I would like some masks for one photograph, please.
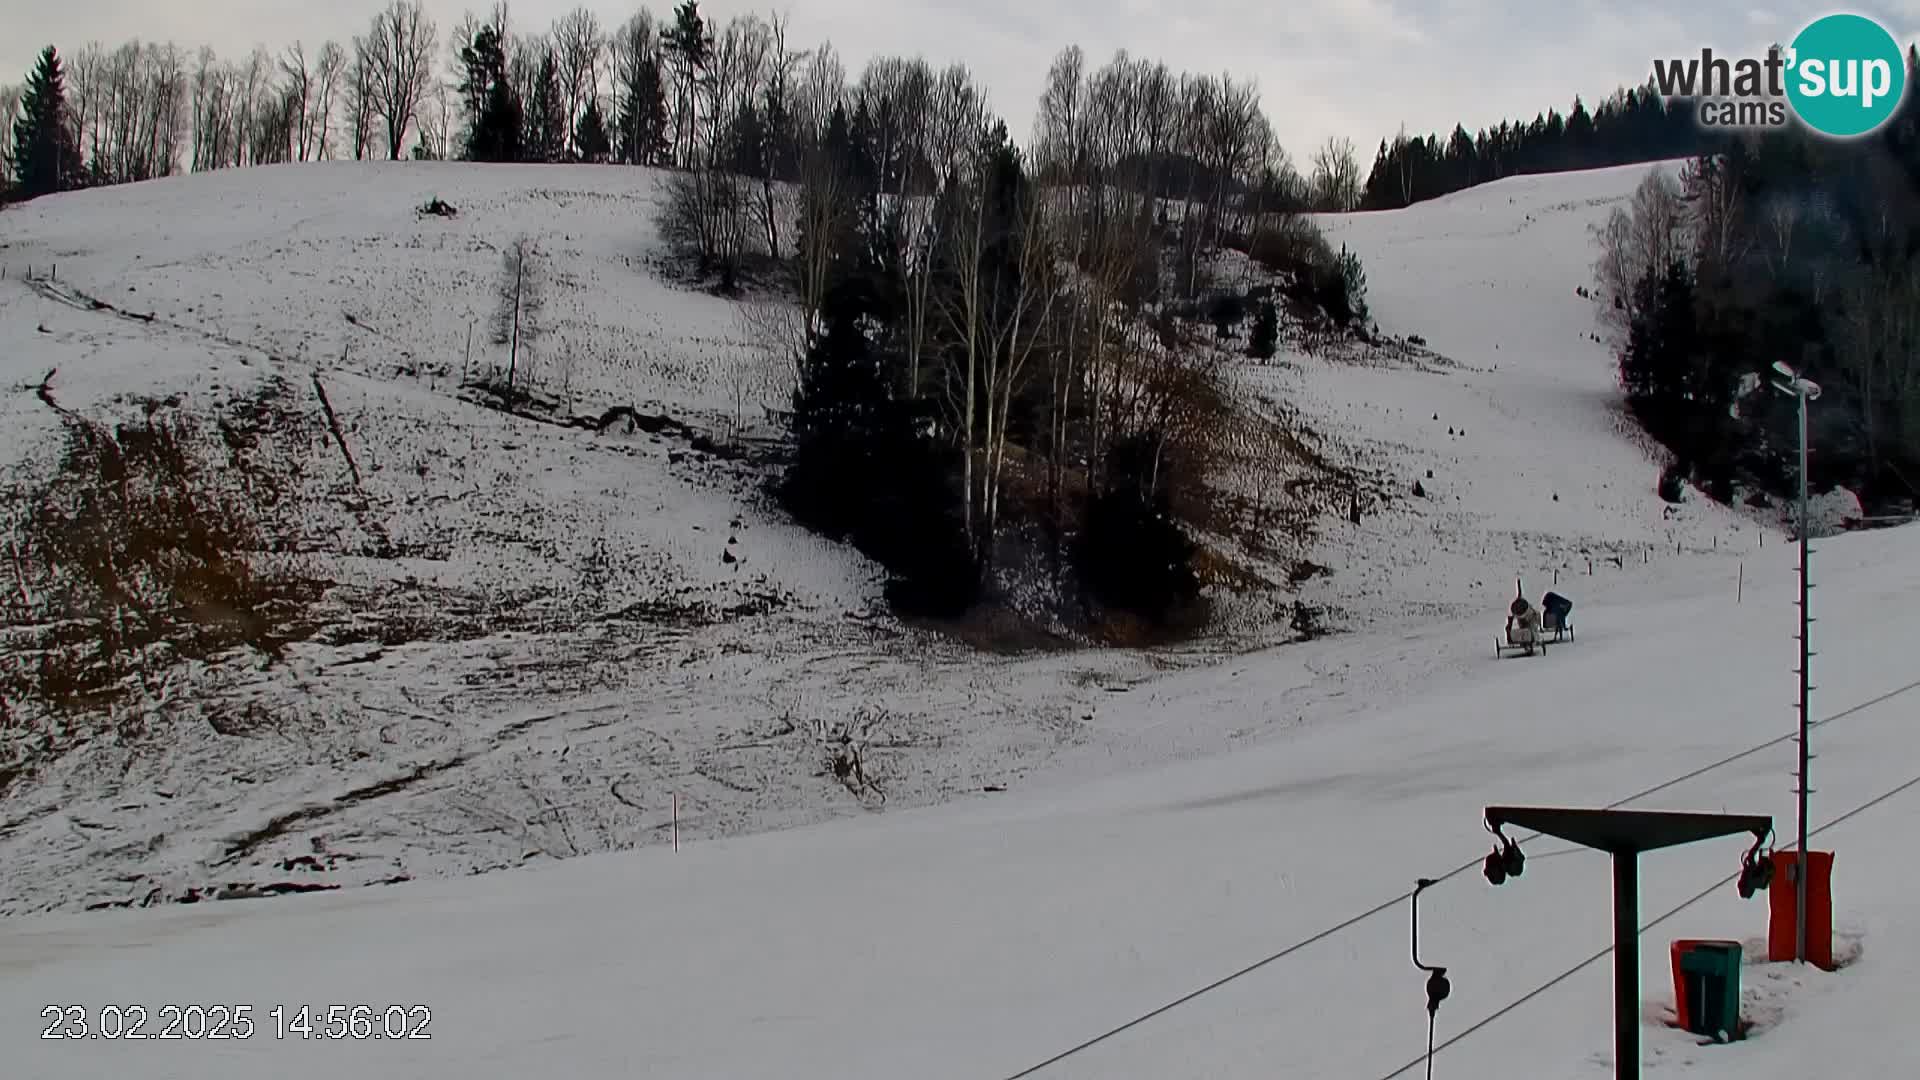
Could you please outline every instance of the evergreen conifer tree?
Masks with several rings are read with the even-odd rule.
[[[580,157],[585,161],[597,163],[606,161],[611,152],[611,146],[604,119],[597,101],[589,101],[576,129],[575,142]]]
[[[27,81],[14,136],[13,159],[18,196],[29,199],[66,190],[78,185],[83,177],[81,152],[71,124],[65,97],[63,66],[54,46],[45,47]]]
[[[666,94],[658,56],[646,55],[634,60],[628,72],[618,122],[620,159],[627,164],[652,165],[659,163],[670,150]]]
[[[479,31],[470,45],[462,48],[460,58],[466,73],[461,88],[470,116],[465,157],[478,162],[509,163],[521,160],[523,109],[509,77],[503,45],[496,31],[490,26]]]
[[[526,103],[526,156],[529,161],[551,163],[561,161],[567,149],[567,137],[570,130],[554,54],[550,48],[542,57],[531,100]]]

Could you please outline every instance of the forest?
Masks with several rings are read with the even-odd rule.
[[[1185,72],[1123,53],[1096,67],[1074,46],[1055,56],[1029,138],[1017,141],[968,67],[881,55],[850,73],[830,44],[795,44],[782,17],[709,20],[693,0],[608,27],[583,7],[541,31],[516,28],[504,3],[441,33],[415,0],[394,0],[354,39],[229,60],[168,45],[86,46],[69,61],[50,47],[24,86],[0,95],[0,180],[15,198],[210,169],[336,158],[635,165],[668,169],[662,237],[688,279],[733,298],[790,387],[792,448],[776,494],[798,521],[857,545],[889,570],[901,610],[947,615],[1037,589],[1049,614],[1127,634],[1161,633],[1203,620],[1202,585],[1246,579],[1221,540],[1260,532],[1221,477],[1273,468],[1288,438],[1282,420],[1245,396],[1229,361],[1275,356],[1283,323],[1368,337],[1364,271],[1353,253],[1331,250],[1306,214],[1399,207],[1504,176],[1686,157],[1679,179],[1652,178],[1596,232],[1602,319],[1614,330],[1627,409],[1672,456],[1658,490],[1672,500],[1690,479],[1719,499],[1776,497],[1791,484],[1790,405],[1764,392],[1766,365],[1787,358],[1832,388],[1814,415],[1818,485],[1847,484],[1874,509],[1910,506],[1920,474],[1920,202],[1913,102],[1873,138],[1836,144],[1801,133],[1710,134],[1646,86],[1475,134],[1385,139],[1364,183],[1350,141],[1330,138],[1301,169],[1278,143],[1254,81]]]
[[[1797,403],[1770,388],[1779,361],[1821,384],[1823,395],[1809,408],[1810,484],[1816,492],[1843,485],[1860,497],[1865,517],[1895,519],[1911,514],[1920,490],[1920,105],[1910,94],[1883,128],[1857,140],[1832,140],[1794,128],[1721,137],[1672,175],[1655,172],[1596,232],[1599,293],[1618,348],[1625,401],[1634,416],[1672,455],[1659,485],[1662,496],[1678,501],[1688,480],[1723,502],[1739,497],[1761,506],[1798,487]],[[1920,72],[1920,56],[1909,50],[1908,77]]]
[[[1360,197],[1359,208],[1369,210],[1395,209],[1510,176],[1592,169],[1687,157],[1709,152],[1717,137],[1697,123],[1691,103],[1684,99],[1663,100],[1649,78],[1648,85],[1618,89],[1591,112],[1578,96],[1564,118],[1556,108],[1536,115],[1530,122],[1507,122],[1471,134],[1460,124],[1448,135],[1408,136],[1404,129],[1391,139],[1382,141]]]

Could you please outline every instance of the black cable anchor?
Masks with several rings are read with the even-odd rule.
[[[1505,834],[1502,827],[1489,822],[1484,826],[1499,840],[1494,849],[1483,861],[1483,874],[1490,883],[1497,886],[1512,878],[1519,878],[1524,873],[1525,856],[1519,845]]]
[[[1773,879],[1773,864],[1768,851],[1762,851],[1773,834],[1770,827],[1765,834],[1757,838],[1752,848],[1743,856],[1737,884],[1739,895],[1744,899],[1751,899],[1755,893],[1769,889]]]
[[[1420,878],[1412,895],[1411,953],[1414,967],[1429,974],[1426,982],[1427,1008],[1429,1016],[1429,1035],[1427,1057],[1427,1078],[1431,1080],[1435,1025],[1438,1007],[1450,994],[1451,986],[1445,967],[1430,965],[1421,961],[1418,949],[1418,899],[1421,892],[1437,883],[1435,879]]]

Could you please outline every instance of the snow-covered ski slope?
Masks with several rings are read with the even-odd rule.
[[[155,902],[234,889],[388,882],[659,843],[676,791],[687,836],[735,835],[861,812],[859,799],[818,773],[821,730],[874,721],[874,769],[892,809],[1228,748],[1308,718],[1330,723],[1380,679],[1419,684],[1433,660],[1418,647],[1392,647],[1375,662],[1318,669],[1275,715],[1133,733],[1105,723],[1115,687],[1219,659],[1216,645],[1151,656],[1128,652],[984,658],[883,616],[871,563],[795,528],[767,506],[751,470],[699,442],[728,442],[737,415],[759,439],[778,390],[754,375],[750,308],[667,282],[658,266],[662,173],[624,168],[332,163],[217,172],[58,196],[0,213],[0,459],[16,484],[54,469],[71,413],[137,424],[155,399],[200,419],[210,452],[254,460],[292,524],[280,536],[300,577],[332,583],[321,631],[263,670],[244,653],[212,660],[148,690],[142,738],[81,736],[8,792],[0,827],[0,914]],[[1611,366],[1579,288],[1593,259],[1586,229],[1629,193],[1645,167],[1493,184],[1403,212],[1327,222],[1367,260],[1375,309],[1388,332],[1424,335],[1445,357],[1423,366],[1295,354],[1244,370],[1257,391],[1298,410],[1315,451],[1364,477],[1362,524],[1347,523],[1344,493],[1331,491],[1305,555],[1318,567],[1296,590],[1333,631],[1442,631],[1565,576],[1576,602],[1661,593],[1763,543],[1760,525],[1699,499],[1671,514],[1651,494],[1658,462],[1616,428]],[[631,405],[659,430],[559,428],[480,407],[460,384],[509,365],[493,331],[506,246],[530,241],[540,294],[530,359],[515,372],[577,417]],[[1288,608],[1257,595],[1233,617],[1234,650],[1286,637]],[[213,432],[213,416],[241,433],[242,452]],[[453,218],[419,212],[434,197],[455,207]]]
[[[1415,691],[1382,695],[1348,718],[1221,755],[1073,786],[769,834],[578,859],[547,867],[333,895],[150,911],[18,918],[0,926],[0,1000],[11,1075],[30,1077],[463,1077],[1002,1078],[1335,926],[1331,935],[1035,1075],[1066,1077],[1387,1077],[1424,1050],[1423,979],[1409,965],[1405,902],[1352,922],[1427,877],[1466,867],[1423,899],[1423,953],[1449,968],[1455,991],[1437,1018],[1445,1041],[1604,949],[1610,934],[1606,859],[1533,840],[1525,876],[1495,890],[1471,866],[1487,847],[1478,812],[1488,802],[1605,805],[1776,738],[1791,730],[1793,578],[1783,557],[1750,565],[1741,604],[1728,588],[1662,603],[1592,604],[1579,643],[1538,660],[1492,661],[1479,624],[1409,643],[1450,661]],[[1837,1060],[1856,1076],[1913,1076],[1920,1053],[1906,1033],[1911,966],[1920,960],[1909,843],[1919,784],[1819,835],[1836,854],[1839,941],[1857,961],[1832,976],[1761,964],[1745,967],[1747,1013],[1763,1027],[1744,1045],[1703,1047],[1660,1025],[1667,941],[1678,936],[1756,939],[1765,932],[1765,900],[1740,901],[1730,880],[1745,844],[1734,838],[1651,855],[1643,861],[1642,905],[1649,921],[1711,886],[1708,896],[1645,934],[1646,1057],[1655,1075],[1789,1080]],[[1920,565],[1910,535],[1892,531],[1833,540],[1820,550],[1818,712],[1830,716],[1911,680],[1920,616]],[[1440,1054],[1434,1075],[1519,1080],[1608,1076],[1610,966],[1604,958]],[[1825,824],[1920,775],[1916,690],[1818,728],[1815,821]],[[1338,651],[1259,656],[1115,708],[1114,725],[1247,723],[1274,710],[1313,665],[1346,662]],[[248,1004],[258,1025],[251,1039],[223,1042],[41,1041],[39,1010],[48,1005]],[[1630,805],[1771,814],[1790,837],[1792,744],[1783,741]],[[431,1006],[431,1041],[352,1043],[276,1038],[270,1010],[301,1005]]]
[[[1616,426],[1606,350],[1592,341],[1587,225],[1633,189],[1636,168],[1501,182],[1396,213],[1334,220],[1331,234],[1363,254],[1383,329],[1422,335],[1453,363],[1434,372],[1295,357],[1261,371],[1342,449],[1431,493],[1325,529],[1308,595],[1346,608],[1352,634],[1155,672],[1133,655],[920,661],[889,638],[867,647],[821,628],[867,595],[858,562],[758,516],[742,539],[785,537],[761,572],[812,599],[616,666],[619,683],[587,689],[516,680],[443,715],[316,754],[187,732],[159,765],[108,750],[4,808],[10,890],[87,900],[117,871],[192,881],[236,836],[329,794],[431,761],[457,762],[417,784],[308,818],[254,856],[263,862],[324,847],[430,874],[486,865],[483,850],[545,839],[537,810],[505,802],[524,782],[589,821],[608,768],[654,769],[664,740],[750,743],[763,682],[818,710],[885,694],[943,746],[905,761],[1011,790],[937,806],[715,840],[713,834],[830,816],[835,805],[795,761],[720,775],[793,789],[723,802],[730,829],[688,820],[678,853],[665,846],[667,767],[626,787],[645,808],[603,823],[629,851],[339,894],[158,909],[12,917],[0,923],[0,1003],[11,1075],[490,1077],[1006,1078],[1260,960],[1288,954],[1032,1076],[1387,1078],[1426,1049],[1423,977],[1409,965],[1405,895],[1417,878],[1453,875],[1423,897],[1422,952],[1455,982],[1437,1026],[1443,1044],[1603,950],[1610,933],[1606,860],[1536,839],[1525,877],[1495,890],[1477,875],[1487,803],[1605,805],[1686,776],[1629,806],[1774,814],[1782,847],[1792,839],[1794,599],[1793,548],[1745,517],[1695,500],[1671,516],[1652,494],[1657,462]],[[626,505],[625,484],[656,500],[606,530],[635,554],[675,546],[674,513],[723,527],[753,506],[672,471],[669,449],[635,437],[615,470],[574,440],[471,410],[364,339],[343,308],[419,356],[452,353],[467,321],[428,314],[429,301],[479,305],[499,260],[476,233],[570,236],[580,255],[580,335],[654,319],[673,367],[734,325],[720,302],[671,290],[644,270],[645,230],[584,209],[590,192],[642,219],[652,181],[627,171],[337,167],[241,172],[55,200],[0,217],[0,260],[59,258],[61,285],[193,328],[135,325],[7,283],[0,296],[8,383],[50,383],[68,406],[254,377],[268,351],[304,380],[299,353],[360,395],[350,432],[391,440],[375,503],[449,529],[498,507],[405,490],[418,460],[463,457],[504,477],[552,467],[571,484],[496,484],[487,495],[535,509]],[[1644,935],[1647,1063],[1657,1074],[1780,1080],[1843,1061],[1850,1076],[1912,1076],[1920,1055],[1904,1032],[1906,973],[1920,958],[1906,840],[1920,803],[1920,689],[1909,691],[1920,624],[1920,545],[1910,529],[1828,539],[1817,551],[1815,715],[1839,717],[1816,732],[1814,823],[1830,828],[1844,972],[1746,967],[1751,1041],[1709,1048],[1659,1026],[1672,937],[1761,937],[1765,902],[1736,897],[1739,838],[1656,854],[1643,865],[1644,922],[1708,893]],[[1608,1075],[1611,969],[1605,956],[1441,1051],[1433,1075],[1517,1080]],[[316,649],[292,693],[333,697],[337,731],[371,706],[405,714],[436,682],[582,640],[550,633],[442,647],[406,646],[338,670]],[[252,1006],[247,1040],[40,1040],[50,1005],[145,1006],[157,1034],[164,1005]],[[1494,660],[1492,642],[1517,575],[1536,599],[1560,572],[1581,639],[1542,658]],[[277,1038],[272,1009],[313,1005],[317,1037],[329,1006],[429,1007],[430,1041]],[[721,411],[690,382],[638,377],[614,399]],[[53,423],[31,392],[7,395],[9,445],[30,456],[29,427]],[[718,556],[685,560],[692,580],[734,588]],[[260,775],[244,792],[216,780],[222,753]],[[455,225],[411,212],[435,193],[461,208]],[[473,542],[502,575],[544,565]],[[320,251],[285,259],[305,220]],[[510,820],[523,830],[501,839],[475,824]],[[470,572],[424,558],[414,573]],[[603,527],[571,518],[556,537]],[[628,588],[679,587],[672,573]]]

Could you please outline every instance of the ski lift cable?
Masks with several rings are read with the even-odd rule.
[[[1394,1080],[1426,1064],[1430,1070],[1432,1057],[1487,1027],[1613,953],[1613,946],[1608,946],[1450,1038],[1423,1056],[1380,1078],[1380,1080]],[[1920,786],[1919,775],[1811,831],[1808,836],[1816,836],[1909,790]],[[1741,875],[1737,872],[1723,878],[1639,928],[1639,933],[1646,933],[1734,882]]]
[[[1380,914],[1394,909],[1414,895],[1411,889],[1238,970],[1007,1077],[1007,1080],[1023,1080],[1258,970],[1345,931]],[[1605,809],[1617,809],[1798,737],[1796,732],[1772,739],[1611,803]],[[1920,679],[1820,720],[1809,727],[1824,726],[1920,688]],[[1431,880],[1436,886],[1481,866],[1482,857],[1476,857]],[[1541,836],[1535,833],[1515,842],[1522,844]]]

